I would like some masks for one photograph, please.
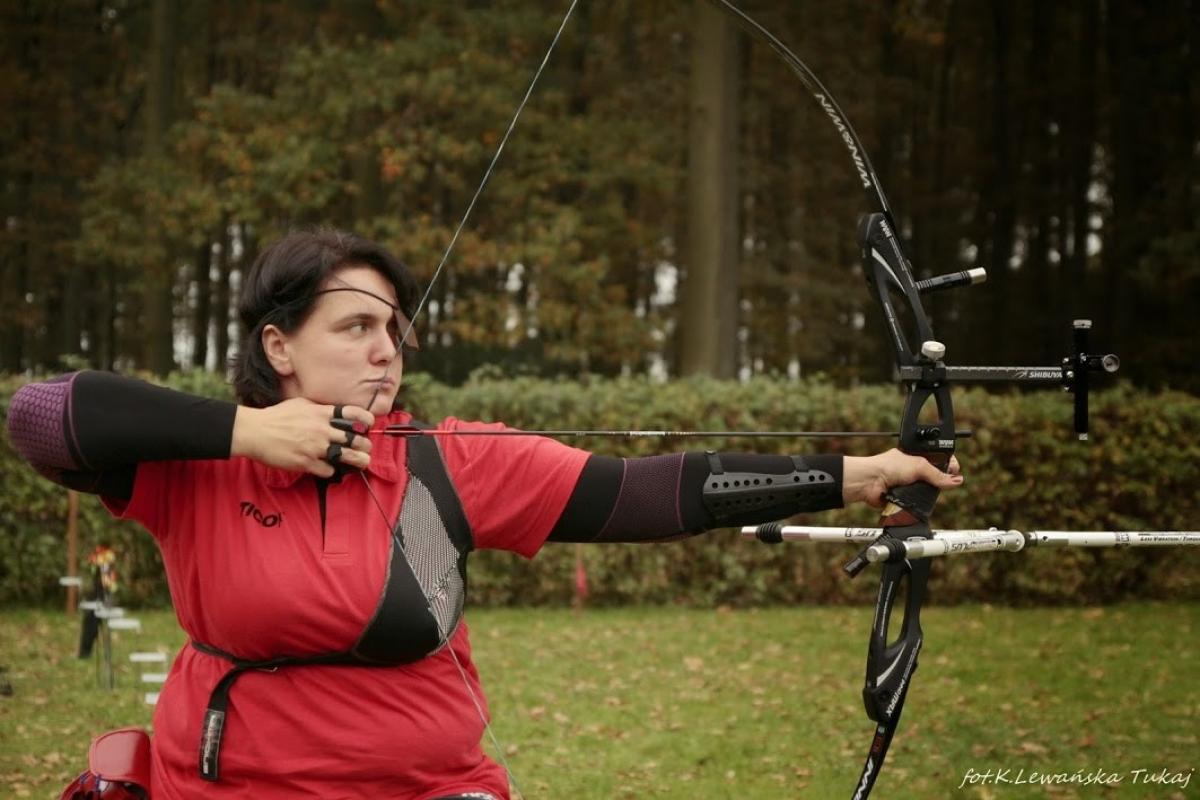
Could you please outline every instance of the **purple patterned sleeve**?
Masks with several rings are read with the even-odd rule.
[[[690,535],[684,531],[678,501],[684,453],[623,460],[624,471],[617,500],[606,524],[594,542],[648,541],[667,541],[677,538],[685,538]],[[651,540],[646,534],[655,532],[660,533]]]
[[[10,402],[7,421],[9,437],[14,447],[39,473],[53,481],[62,483],[64,472],[89,469],[82,461],[77,446],[73,446],[73,432],[71,424],[71,387],[78,373],[72,373],[43,382],[27,384],[17,391]]]

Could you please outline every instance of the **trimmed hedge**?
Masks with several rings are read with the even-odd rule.
[[[944,495],[934,519],[938,527],[1006,527],[1022,529],[1187,529],[1197,527],[1196,487],[1200,484],[1200,399],[1177,393],[1142,394],[1123,386],[1092,398],[1092,442],[1079,444],[1071,433],[1071,403],[1058,393],[994,394],[978,390],[956,390],[957,426],[973,429],[975,437],[959,442],[966,488]],[[526,428],[889,430],[896,426],[903,397],[895,386],[838,387],[817,378],[801,382],[766,379],[738,383],[699,378],[662,383],[638,379],[563,381],[477,378],[459,387],[444,386],[418,374],[406,376],[407,403],[418,417],[432,423],[449,414],[466,419],[500,420]],[[869,575],[851,582],[839,569],[852,550],[800,544],[768,547],[722,531],[666,545],[584,545],[591,604],[678,603],[702,606],[813,603],[872,602],[876,583]],[[938,559],[931,586],[932,602],[1091,603],[1130,598],[1200,599],[1200,547],[1127,550],[1056,550]],[[35,474],[15,455],[5,436],[0,444],[0,542],[0,603],[45,604],[61,602],[57,578],[64,570],[67,492]],[[575,546],[549,545],[532,562],[504,553],[480,552],[471,559],[471,602],[476,605],[564,605],[572,599]],[[113,521],[95,497],[84,496],[80,505],[80,559],[98,542],[117,548],[123,599],[128,604],[163,605],[170,601],[154,541],[135,524]],[[888,446],[885,441],[780,439],[688,441],[598,439],[579,443],[599,453],[638,456],[680,449],[752,449],[762,452],[843,452],[862,455]],[[229,387],[210,373],[173,374],[166,385],[201,395],[229,397]],[[864,507],[809,517],[814,524],[873,524],[874,512]],[[27,378],[0,378],[0,410],[6,416],[10,396]]]

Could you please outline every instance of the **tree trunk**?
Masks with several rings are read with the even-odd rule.
[[[983,203],[992,208],[987,265],[991,284],[989,316],[992,322],[989,328],[994,331],[1008,330],[1012,295],[1011,269],[1009,263],[1014,251],[1016,208],[1014,191],[1018,173],[1012,138],[1013,131],[1019,128],[1010,121],[1015,107],[1010,103],[1009,58],[1011,43],[1012,12],[1006,0],[994,0],[992,7],[993,37],[992,45],[991,120],[992,125],[991,138],[992,160],[988,176],[983,185],[992,189],[992,196],[983,195]],[[997,352],[992,355],[1003,363],[1010,363],[1014,358],[1013,349],[1000,340]]]
[[[680,373],[685,374],[705,373],[728,379],[736,374],[738,287],[737,133],[739,76],[738,33],[726,16],[705,3],[696,4],[690,95],[687,238],[685,246],[686,272],[681,293],[678,335],[680,339]]]
[[[1085,3],[1081,12],[1081,27],[1077,78],[1074,94],[1076,100],[1071,118],[1072,124],[1067,130],[1074,132],[1067,138],[1070,167],[1071,246],[1067,262],[1066,283],[1080,291],[1087,285],[1085,278],[1089,260],[1088,248],[1091,231],[1092,204],[1088,196],[1091,188],[1096,137],[1096,73],[1098,69],[1098,40],[1099,12],[1095,4]],[[1090,305],[1090,296],[1083,292],[1085,301]],[[1077,308],[1073,313],[1081,314]]]
[[[213,292],[213,304],[211,318],[215,326],[214,347],[215,371],[223,375],[228,373],[230,339],[229,335],[231,291],[230,280],[232,269],[230,223],[223,217],[218,239],[217,264],[217,282]]]
[[[0,258],[0,368],[7,372],[18,372],[24,369],[26,319],[29,315],[26,297],[29,285],[32,228],[33,220],[32,207],[34,180],[32,164],[27,159],[15,166],[14,175],[5,177],[5,217],[8,222],[4,237],[5,246]],[[20,73],[36,76],[38,69],[37,57],[39,18],[33,3],[23,3],[18,17],[22,34],[15,46]],[[33,81],[24,81],[17,88],[19,102],[8,112],[16,130],[15,145],[24,149],[35,134],[31,119],[36,112],[36,100]]]
[[[177,49],[177,29],[178,11],[177,0],[154,0],[152,9],[153,18],[148,76],[147,118],[145,152],[152,159],[162,156],[165,136],[174,116],[174,83]],[[175,367],[173,341],[174,298],[173,291],[175,270],[172,258],[168,255],[165,263],[151,266],[146,276],[143,305],[146,312],[145,345],[145,365],[156,374],[165,375]],[[146,219],[148,230],[155,223],[150,219]]]
[[[1057,171],[1054,149],[1062,139],[1050,134],[1051,120],[1058,118],[1051,111],[1048,95],[1053,77],[1049,61],[1050,4],[1040,3],[1032,7],[1030,50],[1027,79],[1031,94],[1026,135],[1029,139],[1028,154],[1028,218],[1033,230],[1027,234],[1027,251],[1015,284],[1018,301],[1014,306],[1015,313],[1008,329],[1022,331],[1017,352],[1037,359],[1038,363],[1048,363],[1055,353],[1066,323],[1056,314],[1046,314],[1037,300],[1053,298],[1056,303],[1062,300],[1053,293],[1054,273],[1059,267],[1050,261],[1052,201],[1055,182],[1049,177]]]
[[[205,370],[208,351],[208,338],[211,320],[211,282],[211,271],[213,259],[213,249],[211,243],[206,241],[197,251],[194,266],[195,305],[192,320],[192,333],[193,345],[191,357],[191,367]]]

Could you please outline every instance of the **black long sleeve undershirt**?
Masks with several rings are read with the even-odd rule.
[[[14,396],[9,406],[8,429],[15,447],[39,472],[54,481],[77,490],[122,499],[130,499],[137,464],[146,461],[229,458],[237,406],[233,403],[195,396],[112,373],[97,371],[81,371],[44,382],[25,385]]]

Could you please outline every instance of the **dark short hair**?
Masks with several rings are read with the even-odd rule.
[[[364,266],[373,268],[393,286],[402,312],[412,320],[419,300],[419,288],[405,266],[381,245],[346,232],[329,229],[292,231],[262,251],[243,280],[238,301],[238,314],[247,334],[233,363],[233,388],[239,402],[252,407],[266,407],[282,401],[280,381],[263,350],[261,332],[266,325],[273,324],[285,333],[291,333],[301,326],[311,313],[319,291],[329,276],[345,266]]]

